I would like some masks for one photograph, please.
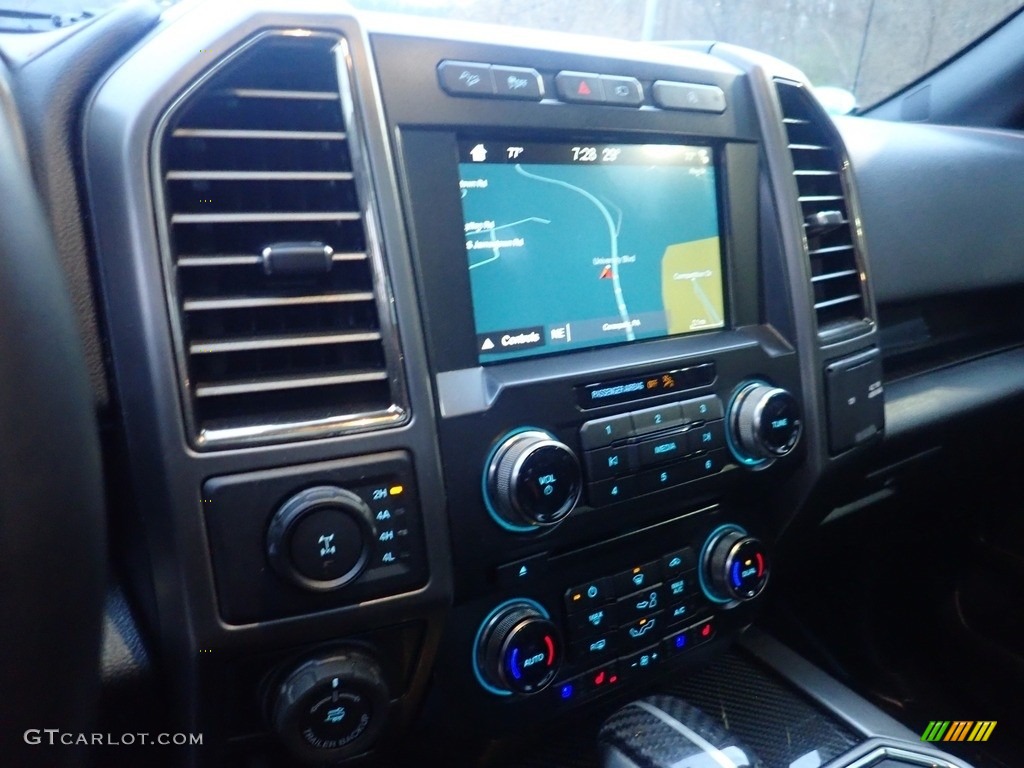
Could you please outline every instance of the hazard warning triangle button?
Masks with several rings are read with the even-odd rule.
[[[557,92],[562,100],[572,102],[600,103],[605,101],[602,82],[599,74],[589,73],[564,71],[557,74],[555,80]]]

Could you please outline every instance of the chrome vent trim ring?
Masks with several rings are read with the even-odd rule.
[[[352,73],[351,53],[344,38],[334,33],[280,29],[258,33],[221,58],[165,109],[152,138],[150,167],[163,272],[187,436],[194,449],[209,450],[321,438],[397,427],[410,421],[402,355],[372,182],[361,135],[363,129]],[[266,246],[292,240],[321,241],[328,256],[324,273],[271,275],[263,254]],[[278,69],[258,66],[265,51],[273,58],[276,45],[300,50],[320,67],[291,70],[301,82],[285,83]],[[172,149],[174,141],[212,142],[196,156]],[[210,210],[196,210],[196,190],[211,190]],[[218,89],[227,79],[258,81],[264,74],[269,83],[245,82],[239,87]],[[217,99],[244,116],[233,123]],[[181,121],[197,113],[209,119],[190,126]],[[267,104],[281,105],[279,111],[263,109]],[[319,116],[305,124],[303,114]]]

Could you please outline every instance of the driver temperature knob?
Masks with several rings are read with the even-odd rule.
[[[572,449],[545,431],[531,429],[509,435],[493,452],[485,473],[485,494],[492,510],[503,527],[520,532],[529,531],[539,526],[549,526],[558,523],[572,511],[581,496],[582,479],[579,461]]]
[[[492,692],[503,695],[537,693],[549,685],[559,670],[562,655],[560,634],[558,629],[542,609],[528,600],[513,600],[492,612],[484,621],[478,634],[476,646],[476,667],[482,677],[481,681]]]
[[[729,526],[712,536],[704,546],[702,555],[703,581],[709,597],[719,603],[752,600],[764,590],[769,575],[768,560],[763,544],[737,526]]]
[[[730,446],[738,459],[747,466],[755,466],[789,454],[795,447],[802,433],[802,425],[799,406],[795,398],[786,390],[760,382],[751,382],[741,388],[733,398],[728,415]]]

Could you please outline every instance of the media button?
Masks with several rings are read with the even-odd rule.
[[[490,65],[476,62],[442,61],[438,66],[438,75],[442,88],[451,95],[462,96],[493,96],[495,92],[494,83]]]
[[[646,467],[682,459],[687,454],[693,452],[689,447],[689,436],[687,432],[680,431],[669,434],[657,439],[645,441],[635,445],[636,450],[637,462],[640,467]]]
[[[537,101],[541,100],[543,96],[543,85],[540,75],[535,69],[493,65],[490,69],[494,80],[495,96],[502,98]]]

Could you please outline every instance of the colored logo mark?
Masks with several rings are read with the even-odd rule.
[[[922,734],[921,740],[926,742],[951,741],[961,742],[965,741],[982,742],[989,739],[998,721],[930,721],[928,725]]]

